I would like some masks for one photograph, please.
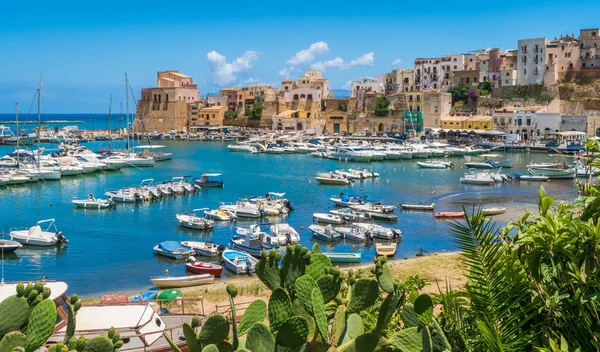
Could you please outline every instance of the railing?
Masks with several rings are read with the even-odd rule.
[[[221,314],[227,316],[231,322],[233,318],[231,314],[231,308],[230,304],[226,304],[220,305],[216,304],[218,305],[215,305],[215,314]],[[253,301],[248,301],[246,302],[233,302],[235,303],[236,313],[237,316],[235,317],[238,322],[239,320],[245,311],[252,302]]]

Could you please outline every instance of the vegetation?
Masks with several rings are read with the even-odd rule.
[[[471,85],[467,84],[460,84],[452,87],[448,89],[448,93],[452,93],[452,103],[453,105],[460,101],[462,101],[466,103],[468,99],[468,92],[473,88]]]
[[[520,85],[516,86],[513,90],[507,91],[504,95],[504,99],[515,99],[534,100],[538,102],[548,103],[552,101],[554,98],[553,94],[547,90],[543,83],[538,84],[526,85]]]
[[[261,102],[256,102],[258,103],[253,104],[251,109],[246,109],[245,113],[245,117],[246,116],[250,118],[261,118],[263,109],[263,106]]]
[[[227,110],[224,114],[225,119],[234,119],[238,117],[238,115],[237,111]]]
[[[388,110],[389,105],[388,101],[383,96],[379,96],[378,98],[377,96],[375,111],[375,116],[380,117],[387,117],[389,113],[389,108]]]
[[[339,109],[344,112],[348,111],[347,110],[347,105],[346,103],[342,103],[339,105]]]

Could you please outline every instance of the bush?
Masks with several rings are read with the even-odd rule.
[[[384,97],[380,96],[381,97],[377,97],[375,111],[375,116],[380,117],[384,117],[388,116],[389,112],[388,107],[389,107],[389,103],[388,102]]]

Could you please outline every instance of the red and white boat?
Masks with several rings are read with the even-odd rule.
[[[465,212],[436,212],[434,215],[435,218],[462,218],[465,216]]]
[[[207,263],[199,261],[190,263],[186,263],[186,270],[193,273],[200,274],[210,274],[216,277],[220,277],[224,268],[220,265],[211,263]]]

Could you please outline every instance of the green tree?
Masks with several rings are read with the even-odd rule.
[[[344,112],[348,111],[347,110],[347,104],[343,103],[342,102],[339,106],[339,109]]]
[[[225,112],[224,115],[226,119],[233,119],[237,118],[238,115],[236,111],[229,110]]]
[[[491,83],[488,81],[486,81],[482,83],[480,87],[481,90],[485,90],[489,92],[491,92],[492,88]]]
[[[471,85],[463,84],[459,84],[448,89],[448,93],[452,93],[452,104],[454,105],[456,102],[461,101],[467,102],[468,96],[468,92],[473,88]]]
[[[389,108],[389,104],[388,102],[384,97],[380,96],[381,97],[377,97],[375,111],[375,116],[380,117],[384,117],[388,116],[389,111],[388,106]]]
[[[252,109],[252,112],[251,117],[254,118],[261,118],[262,116],[263,107],[262,103],[258,102],[259,103],[255,103]]]

